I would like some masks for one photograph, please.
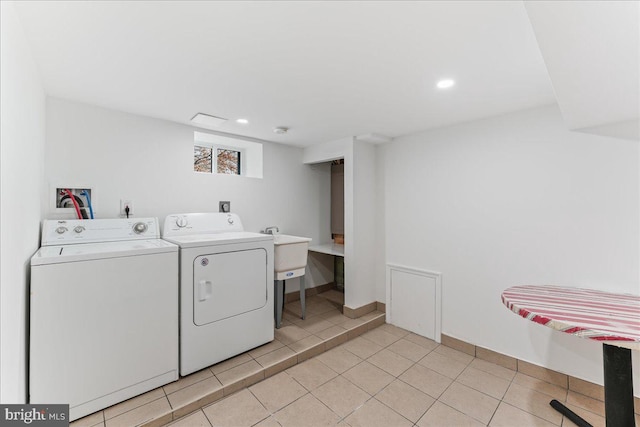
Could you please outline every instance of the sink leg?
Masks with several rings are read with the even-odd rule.
[[[306,316],[306,300],[305,302],[306,294],[306,290],[305,286],[304,275],[299,277],[300,285],[300,295],[301,307],[302,319],[304,320]]]
[[[283,300],[283,296],[284,284],[282,280],[275,280],[275,296],[274,300],[275,306],[275,321],[276,329],[279,329],[281,326],[282,314]]]

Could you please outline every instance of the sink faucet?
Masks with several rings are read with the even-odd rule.
[[[265,234],[270,234],[272,235],[279,232],[279,228],[276,226],[269,226],[271,227],[266,227],[264,231]]]

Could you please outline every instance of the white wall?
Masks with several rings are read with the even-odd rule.
[[[503,306],[500,299],[502,290],[517,284],[563,284],[639,294],[639,168],[638,143],[565,130],[559,108],[551,106],[398,138],[380,149],[385,169],[386,262],[443,272],[442,333],[471,343],[597,383],[602,383],[601,344],[556,332],[518,317]],[[635,362],[636,381],[640,366]]]
[[[384,145],[377,145],[375,149],[376,151],[376,158],[375,191],[376,195],[375,208],[375,231],[376,235],[375,256],[375,282],[374,284],[376,301],[382,302],[386,303],[386,226],[386,209],[385,174],[386,168],[385,166]]]
[[[96,218],[118,217],[120,199],[133,200],[135,217],[156,216],[163,220],[168,214],[194,212],[218,212],[218,201],[230,200],[232,212],[238,213],[246,230],[257,231],[276,224],[282,233],[311,237],[315,242],[329,233],[330,170],[328,165],[306,165],[302,163],[302,149],[273,143],[263,143],[264,162],[263,179],[226,175],[193,173],[193,144],[194,128],[166,121],[148,118],[49,97],[47,104],[47,139],[45,169],[48,184],[47,217],[54,216],[54,189],[59,186],[91,187]],[[331,282],[334,276],[312,270],[306,280],[307,287]],[[286,282],[293,288],[299,287],[297,279]]]
[[[352,152],[345,159],[345,182],[353,183],[349,185],[345,184],[345,305],[354,309],[360,307],[376,300],[375,273],[376,240],[378,232],[375,225],[376,219],[376,147],[370,143],[354,140]]]
[[[306,164],[312,164],[325,162],[329,162],[333,160],[341,159],[345,158],[346,152],[351,149],[353,141],[353,137],[348,137],[340,139],[306,147],[303,153],[303,162]]]
[[[569,129],[609,136],[640,140],[638,126],[640,118],[640,1],[524,1],[523,5],[527,14],[554,90],[556,100],[562,112],[565,123]]]
[[[1,124],[0,145],[0,192],[2,199],[0,212],[0,403],[25,403],[27,358],[26,336],[29,268],[29,260],[39,245],[39,227],[42,200],[45,129],[45,96],[38,72],[12,2],[1,2],[0,71],[0,120]]]

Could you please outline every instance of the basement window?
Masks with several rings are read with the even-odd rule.
[[[194,148],[194,171],[199,172],[212,173],[212,148],[203,146],[195,145]]]
[[[194,132],[194,171],[201,173],[231,175],[237,175],[251,177],[262,178],[262,144],[257,142],[249,141],[244,139],[201,132]]]
[[[216,166],[216,172],[219,173],[241,175],[241,151],[230,149],[222,149],[218,148],[216,157],[217,161]]]

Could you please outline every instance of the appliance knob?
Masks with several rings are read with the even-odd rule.
[[[180,228],[182,228],[186,226],[187,224],[187,219],[184,217],[180,217],[176,219],[176,225]]]
[[[136,234],[141,234],[148,230],[146,229],[148,228],[146,224],[142,222],[139,222],[135,224],[134,223],[133,230]]]
[[[55,229],[57,230],[55,230],[58,234],[62,234],[66,232],[67,231],[69,230],[65,227],[61,226]]]
[[[85,231],[85,227],[81,226],[77,226],[74,228],[74,232],[76,233],[80,233],[84,231]]]
[[[228,219],[228,223],[232,225],[234,224],[234,220],[230,217]]]

